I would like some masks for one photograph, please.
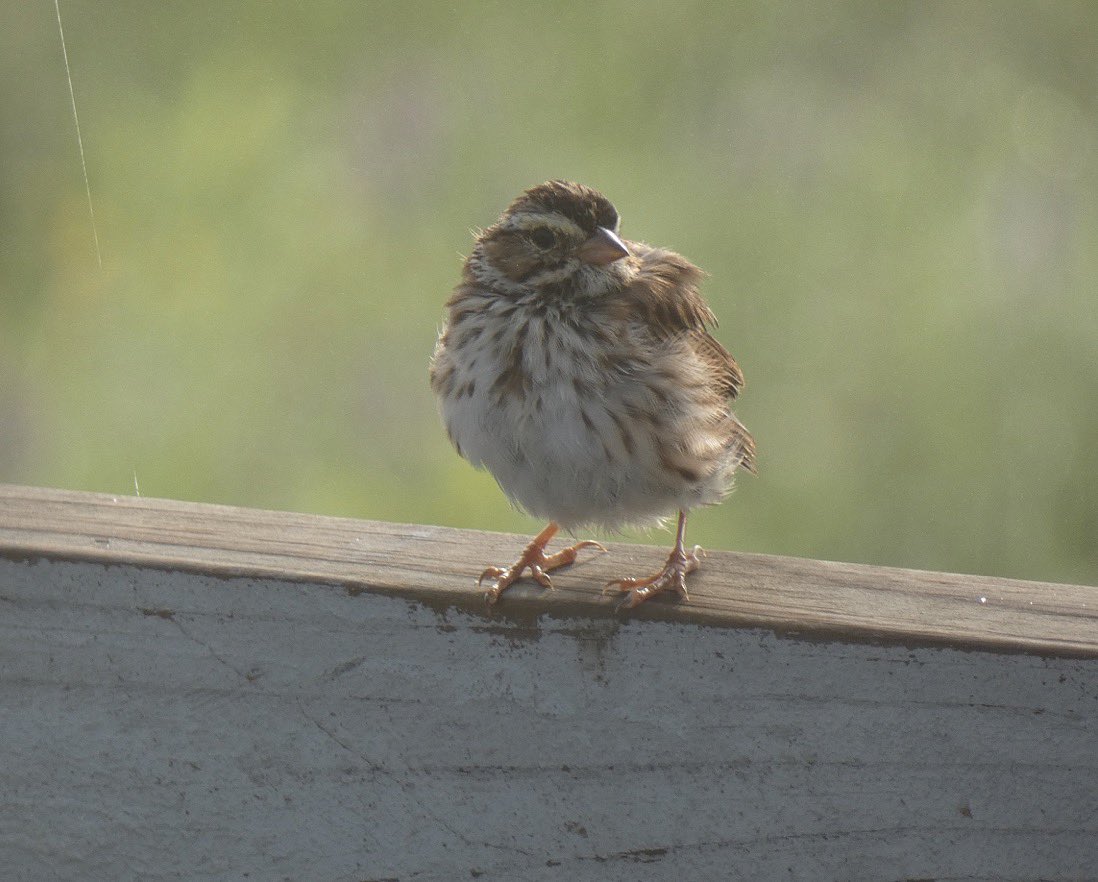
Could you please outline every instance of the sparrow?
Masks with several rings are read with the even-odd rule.
[[[744,386],[744,375],[730,353],[709,333],[717,319],[697,289],[704,273],[680,254],[620,237],[618,211],[599,191],[578,183],[554,179],[527,190],[513,200],[496,223],[479,234],[463,268],[462,278],[446,303],[447,316],[430,363],[429,376],[447,434],[458,453],[476,467],[487,469],[515,506],[549,522],[510,567],[487,567],[476,584],[490,580],[485,596],[490,605],[527,571],[540,586],[553,588],[548,572],[574,562],[582,549],[607,549],[589,539],[550,554],[546,546],[558,531],[592,526],[614,531],[626,526],[662,524],[671,513],[678,513],[675,544],[663,568],[653,575],[610,581],[602,592],[624,594],[621,605],[631,608],[664,591],[687,600],[686,576],[699,566],[700,547],[685,549],[686,513],[699,506],[717,503],[730,491],[737,470],[756,471],[755,441],[730,407]]]

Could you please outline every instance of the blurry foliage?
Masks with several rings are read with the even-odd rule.
[[[131,493],[135,471],[143,494],[374,518],[530,531],[535,525],[510,509],[489,476],[470,469],[447,446],[424,375],[443,307],[474,226],[487,225],[519,190],[550,177],[571,177],[602,188],[622,211],[624,234],[681,250],[712,273],[705,289],[722,321],[718,334],[743,364],[749,385],[738,412],[760,441],[761,477],[744,479],[731,501],[693,517],[689,538],[711,547],[1098,583],[1098,126],[1098,5],[1080,3],[465,3],[61,3],[104,264],[97,266],[52,3],[3,0],[0,81],[0,481]]]

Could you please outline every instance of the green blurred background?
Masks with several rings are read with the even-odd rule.
[[[488,225],[519,190],[554,176],[599,186],[623,213],[623,234],[680,250],[713,275],[705,289],[722,321],[718,333],[749,377],[738,413],[759,439],[761,477],[744,479],[728,503],[693,515],[689,537],[704,546],[1098,584],[1098,98],[1098,5],[1090,3],[467,3],[61,2],[102,257],[98,266],[53,3],[1,0],[0,57],[0,481],[129,493],[179,498],[361,517],[529,532],[539,526],[511,509],[489,476],[469,468],[447,445],[426,380],[426,363],[472,227]]]

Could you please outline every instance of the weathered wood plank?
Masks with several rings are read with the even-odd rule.
[[[0,879],[638,880],[1072,880],[1096,878],[1098,854],[1098,658],[1093,651],[1092,589],[727,554],[712,554],[687,606],[661,602],[621,616],[595,590],[619,568],[658,564],[663,550],[614,545],[614,562],[600,558],[560,574],[553,596],[525,586],[489,612],[471,583],[477,568],[515,553],[521,538],[7,486],[0,493]]]
[[[225,575],[249,575],[346,586],[352,590],[386,591],[487,614],[472,579],[488,563],[510,563],[526,539],[522,537],[415,525],[401,525],[142,498],[0,485],[0,552],[152,566]],[[837,636],[850,640],[891,640],[917,645],[940,643],[1050,654],[1098,656],[1098,588],[727,552],[711,552],[702,569],[691,578],[691,603],[652,602],[628,614],[631,618],[773,629],[785,633]],[[613,599],[599,596],[599,587],[610,578],[656,569],[666,550],[615,543],[609,555],[589,558],[553,576],[559,590],[548,596],[535,586],[515,586],[494,614],[507,616],[574,615],[601,617],[615,615]]]
[[[0,562],[0,878],[67,880],[456,880],[899,880],[906,879],[1071,880],[1095,878],[1098,842],[1098,660],[781,638],[766,630],[714,627],[685,622],[545,615],[534,623],[328,585],[212,576],[127,565],[30,559]]]

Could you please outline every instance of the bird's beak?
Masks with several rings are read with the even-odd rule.
[[[578,249],[577,254],[580,260],[590,265],[607,265],[628,255],[629,251],[616,234],[608,229],[600,226]]]

